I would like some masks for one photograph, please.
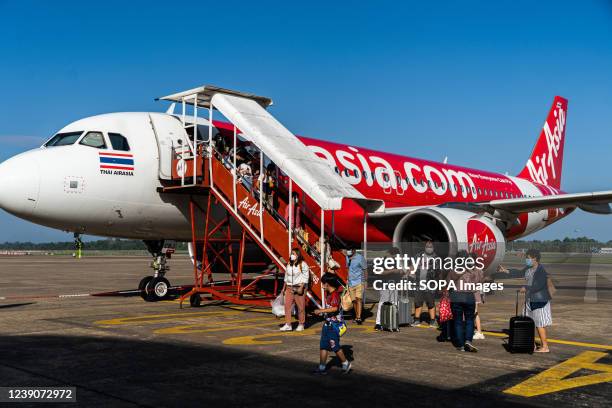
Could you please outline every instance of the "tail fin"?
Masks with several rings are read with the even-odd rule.
[[[526,179],[558,189],[560,189],[564,143],[565,137],[567,110],[568,100],[557,95],[554,100],[545,123],[530,157],[518,177]]]

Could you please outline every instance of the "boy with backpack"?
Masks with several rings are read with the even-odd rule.
[[[342,363],[342,373],[345,374],[349,373],[352,367],[340,346],[340,338],[346,330],[346,326],[342,314],[340,295],[338,289],[341,285],[337,277],[332,274],[326,274],[322,276],[323,289],[324,287],[326,308],[321,308],[314,311],[315,315],[322,315],[325,319],[321,332],[320,345],[320,363],[314,374],[327,375],[327,368],[326,364],[329,352],[333,351]]]

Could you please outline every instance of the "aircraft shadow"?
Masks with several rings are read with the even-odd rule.
[[[311,374],[316,365],[319,350],[312,349],[312,364],[283,357],[238,349],[202,344],[190,344],[182,342],[140,341],[126,338],[54,335],[0,336],[0,348],[3,352],[0,362],[0,378],[3,386],[77,386],[78,406],[125,406],[214,407],[255,406],[274,407],[291,402],[304,406],[326,406],[330,404],[346,406],[404,406],[440,407],[509,406],[529,406],[525,402],[500,393],[500,388],[482,390],[477,386],[462,390],[453,390],[432,387],[388,377],[370,375],[356,370],[348,375],[342,375],[336,366],[325,378]],[[349,344],[345,349],[352,358],[353,353]],[[414,368],[406,366],[407,373]]]

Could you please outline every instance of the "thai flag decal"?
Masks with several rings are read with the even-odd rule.
[[[99,157],[100,169],[115,170],[134,171],[134,164],[133,155],[128,153],[117,153],[99,152]]]

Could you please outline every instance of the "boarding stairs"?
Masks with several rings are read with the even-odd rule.
[[[333,226],[325,217],[326,212],[342,210],[342,200],[354,200],[362,206],[365,215],[382,204],[376,200],[369,200],[347,183],[328,165],[321,160],[266,110],[273,102],[267,98],[211,86],[205,86],[159,98],[182,104],[181,122],[190,139],[187,144],[173,147],[173,181],[161,190],[165,193],[188,193],[190,198],[190,214],[192,229],[192,242],[190,246],[194,263],[194,288],[180,298],[181,302],[189,298],[192,305],[199,304],[200,294],[234,303],[255,306],[268,306],[282,285],[281,280],[292,247],[300,247],[303,257],[312,272],[307,295],[313,303],[324,304],[321,277],[327,267],[327,260],[316,247],[325,248],[323,236],[331,237],[332,247],[329,255],[341,266],[337,273],[345,281],[348,272],[344,260],[341,240],[333,235]],[[198,111],[208,111],[208,123],[213,124],[213,112],[219,110],[231,123],[231,129],[214,128],[233,143],[232,154],[219,150],[213,140],[213,126],[209,126],[209,135],[197,135]],[[237,154],[239,138],[245,140],[259,152],[259,157],[250,157],[259,168],[260,178],[240,177],[237,167]],[[260,176],[265,172],[264,161],[268,159],[276,165],[278,202],[274,205],[267,202]],[[269,261],[272,265],[253,278],[244,274],[247,253],[255,245],[268,260],[264,262],[260,259],[250,263],[264,265]],[[303,220],[303,228],[296,228],[293,218],[296,213],[293,197],[296,192],[300,198],[300,213]],[[215,281],[214,270],[221,266],[230,273],[230,280],[223,282]],[[261,283],[272,279],[275,285],[267,287]],[[188,105],[192,110],[192,116],[186,113]]]

